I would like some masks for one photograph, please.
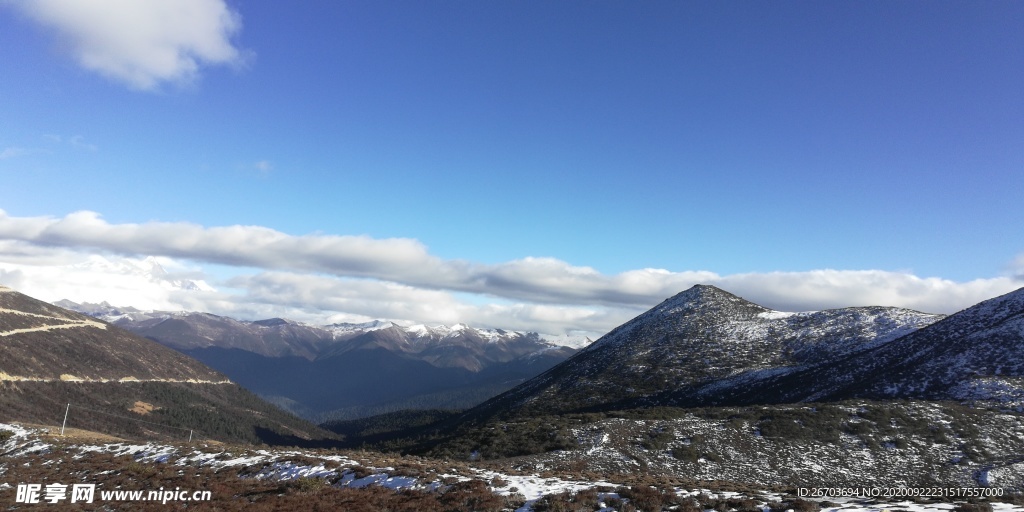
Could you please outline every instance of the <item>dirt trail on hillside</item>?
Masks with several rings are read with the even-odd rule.
[[[81,383],[113,383],[156,382],[175,383],[198,384],[233,384],[228,379],[216,381],[212,380],[192,379],[165,379],[161,378],[151,379],[140,379],[133,376],[128,376],[120,378],[85,378],[67,374],[63,374],[58,378],[52,378],[10,375],[0,370],[0,382],[4,381],[13,382],[58,382]]]
[[[88,320],[82,321],[77,321],[71,319],[14,310],[4,308],[0,308],[0,313],[14,314],[23,316],[27,316],[57,321],[63,323],[36,327],[16,329],[0,332],[0,337],[23,333],[45,331],[56,329],[62,329],[80,327],[94,327],[102,329],[106,329],[107,325],[101,322]]]
[[[106,326],[97,322],[76,322],[74,323],[42,326],[38,327],[15,329],[8,331],[0,332],[0,337],[13,335],[23,333],[45,331],[57,329],[63,329],[79,327],[97,327],[105,330]]]

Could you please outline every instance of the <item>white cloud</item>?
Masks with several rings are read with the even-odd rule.
[[[1010,273],[1018,279],[1024,281],[1024,253],[1021,253],[1008,265]]]
[[[0,151],[0,160],[4,160],[17,157],[27,155],[31,151],[24,148],[16,147],[7,147]]]
[[[328,313],[333,312],[357,315],[360,320],[386,319],[405,324],[422,323],[466,323],[472,326],[532,331],[558,335],[573,331],[583,331],[595,337],[640,313],[641,309],[627,307],[613,308],[578,305],[553,305],[522,303],[500,304],[496,303],[472,304],[449,292],[417,288],[406,285],[371,280],[330,278],[325,276],[282,272],[269,272],[232,279],[229,284],[246,292],[242,302],[310,310]]]
[[[0,150],[0,160],[15,158],[33,154],[43,154],[50,153],[54,148],[54,144],[63,144],[64,138],[59,135],[51,134],[45,134],[41,137],[48,143],[49,149],[31,148],[12,146]],[[99,147],[91,142],[87,141],[85,137],[81,135],[75,135],[66,139],[67,144],[71,147],[79,151],[94,152],[99,151]]]
[[[378,278],[402,282],[404,277],[426,274],[428,270],[407,270],[418,265],[440,266],[442,261],[429,255],[422,244],[412,239],[375,239],[365,236],[308,235],[294,236],[260,226],[233,226],[208,228],[187,223],[108,224],[96,212],[80,211],[61,218],[41,217],[14,218],[0,210],[0,239],[18,240],[49,246],[98,249],[123,254],[159,255],[184,258],[236,266],[325,272],[340,275]]]
[[[58,247],[87,248],[128,255],[159,255],[228,265],[292,271],[313,272],[345,277],[366,277],[424,288],[466,292],[534,302],[603,304],[612,306],[644,304],[694,284],[717,277],[711,272],[687,272],[675,273],[654,269],[637,270],[607,277],[591,268],[573,266],[555,259],[529,257],[495,265],[485,265],[458,260],[442,260],[430,254],[424,245],[413,239],[375,239],[365,236],[311,235],[295,236],[258,226],[206,227],[185,223],[108,224],[96,212],[80,211],[61,218],[41,217],[15,218],[0,210],[0,238]]]
[[[260,160],[242,167],[246,171],[255,171],[253,174],[261,178],[265,178],[269,176],[274,169],[274,166],[272,162],[264,159],[265,160]]]
[[[75,148],[78,149],[91,152],[96,152],[99,148],[95,145],[86,141],[84,137],[80,135],[75,135],[69,139],[70,144]]]
[[[81,66],[140,90],[154,90],[164,83],[187,83],[195,79],[203,65],[237,65],[243,60],[242,53],[231,41],[241,28],[240,16],[229,8],[223,0],[34,0],[10,3],[39,23],[57,31],[74,57]]]
[[[1001,277],[960,282],[934,277],[923,278],[907,273],[876,270],[835,270],[828,269],[800,272],[779,272],[756,274],[740,274],[723,277],[709,282],[760,304],[780,310],[799,311],[870,305],[897,306],[928,312],[952,313],[982,301],[1020,288],[1024,284],[1007,277]]]
[[[1020,277],[1006,276],[962,282],[883,270],[820,270],[722,275],[708,271],[634,270],[611,275],[551,258],[527,258],[491,265],[437,258],[419,240],[327,235],[294,236],[260,226],[207,227],[185,223],[109,224],[94,212],[78,212],[62,217],[11,217],[0,209],[0,282],[47,300],[108,301],[117,305],[204,311],[245,318],[278,316],[306,321],[357,321],[380,318],[409,323],[456,323],[559,334],[574,330],[600,334],[696,283],[712,284],[769,308],[797,311],[868,305],[901,306],[929,312],[950,313],[1023,286]],[[162,265],[177,272],[156,280],[129,270],[146,256],[158,257]],[[228,265],[242,274],[219,282],[202,274],[201,264]],[[183,290],[166,284],[177,279],[211,280],[218,290]],[[1016,260],[1017,269],[1024,269],[1023,255]],[[116,263],[98,265],[99,257]],[[193,262],[182,271],[179,261]]]
[[[65,298],[80,302],[109,302],[116,305],[137,307],[147,309],[176,310],[197,307],[205,311],[206,306],[214,304],[217,297],[225,295],[208,288],[192,291],[184,289],[182,285],[197,277],[195,271],[166,258],[130,258],[108,257],[59,249],[18,247],[14,244],[0,242],[0,283],[37,298],[51,302]],[[160,265],[167,265],[172,271],[165,271]]]
[[[195,268],[169,258],[134,258],[78,252],[63,248],[40,247],[22,242],[0,241],[0,284],[50,302],[66,298],[78,302],[107,302],[119,306],[132,306],[148,309],[200,311],[246,319],[281,317],[314,323],[359,322],[375,319],[386,319],[409,325],[416,323],[439,324],[467,323],[474,326],[537,331],[555,335],[581,330],[595,338],[606,330],[608,323],[620,323],[640,312],[622,308],[613,311],[606,308],[526,304],[471,304],[451,293],[374,280],[335,278],[319,275],[283,272],[265,272],[237,276],[203,289],[182,289],[182,281],[212,279]]]

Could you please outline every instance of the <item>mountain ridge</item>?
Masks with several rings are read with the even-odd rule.
[[[208,439],[253,443],[290,439],[294,444],[320,439],[331,439],[332,435],[261,400],[220,373],[179,352],[96,319],[43,302],[6,287],[0,288],[0,421],[47,423],[59,420],[59,412],[73,411],[70,426],[100,431],[117,436],[170,439],[195,429]]]
[[[729,383],[757,382],[881,346],[942,319],[943,315],[923,313],[903,308],[871,306],[798,313],[776,312],[713,286],[698,285],[673,296],[618,327],[558,366],[467,413],[489,415],[534,414],[652,406],[669,403],[685,406],[716,405],[728,399]]]
[[[199,360],[276,404],[309,419],[349,419],[406,407],[466,409],[522,382],[570,356],[576,350],[547,342],[536,333],[494,329],[479,329],[461,324],[433,327],[420,324],[406,327],[389,321],[313,326],[279,318],[245,321],[204,313],[141,312],[133,308],[116,308],[98,303],[77,306],[98,318],[102,318]],[[76,306],[69,300],[60,304]]]
[[[65,298],[53,304],[98,318],[118,326],[157,340],[175,349],[186,350],[215,346],[223,348],[239,348],[270,357],[297,355],[311,360],[347,351],[346,342],[356,337],[387,329],[397,329],[404,340],[391,347],[407,353],[414,353],[444,345],[461,336],[472,337],[482,344],[493,343],[509,345],[518,341],[533,346],[538,350],[553,347],[566,347],[577,349],[590,343],[589,338],[568,336],[544,336],[535,332],[473,327],[460,323],[453,326],[416,324],[404,326],[391,321],[377,320],[361,323],[341,323],[317,325],[280,318],[273,318],[250,321],[239,320],[229,317],[200,312],[143,311],[133,307],[115,307],[106,302],[97,303],[76,303]],[[522,350],[513,350],[518,356],[527,354]]]
[[[120,381],[125,379],[179,381],[225,381],[228,377],[200,365],[190,358],[170,349],[135,336],[90,317],[66,310],[24,295],[12,289],[4,287],[0,289],[0,336],[3,340],[4,360],[0,362],[0,372],[33,380],[69,380]]]
[[[951,315],[942,321],[900,338],[868,354],[856,355],[841,361],[848,371],[832,379],[844,383],[829,389],[819,386],[807,399],[823,399],[832,400],[853,397],[884,399],[907,396],[936,400],[963,400],[980,399],[1024,403],[1024,287],[1015,291],[990,299]]]

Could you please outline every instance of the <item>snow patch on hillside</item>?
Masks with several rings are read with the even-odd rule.
[[[757,317],[769,320],[773,320],[787,318],[797,314],[793,312],[771,311],[759,313],[758,312]]]

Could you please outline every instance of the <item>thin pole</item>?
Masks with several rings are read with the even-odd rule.
[[[190,430],[190,433],[188,442],[191,443],[193,432],[193,430]]]
[[[64,437],[64,432],[69,411],[70,405],[68,402],[67,406],[64,419],[62,425],[60,435]]]

